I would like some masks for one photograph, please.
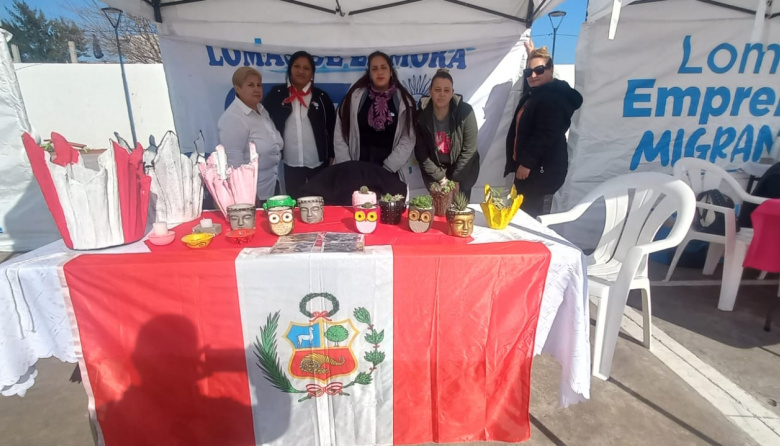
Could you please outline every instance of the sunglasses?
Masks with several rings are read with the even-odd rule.
[[[545,70],[549,68],[549,66],[545,65],[540,65],[533,68],[527,68],[523,70],[523,73],[524,77],[531,77],[533,73],[535,73],[540,76],[541,75],[545,72]]]

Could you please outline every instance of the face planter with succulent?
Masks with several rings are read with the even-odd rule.
[[[473,229],[475,214],[474,210],[468,207],[469,202],[467,198],[462,192],[455,196],[452,207],[447,212],[447,220],[449,224],[449,234],[458,237],[470,237]]]
[[[384,224],[389,224],[396,225],[400,224],[402,215],[406,209],[405,197],[400,194],[394,195],[386,194],[379,200],[379,206],[381,210],[380,221]]]
[[[454,197],[459,191],[458,184],[451,180],[449,180],[443,184],[436,182],[430,184],[430,193],[433,200],[434,211],[436,216],[445,216],[447,211],[452,204]]]
[[[376,205],[366,201],[362,206],[355,208],[354,218],[355,220],[357,230],[362,233],[367,234],[372,233],[376,229],[379,218],[380,210]]]
[[[368,186],[362,186],[358,191],[354,191],[352,195],[352,206],[356,208],[361,206],[365,203],[377,204],[377,200],[376,193],[369,190]]]
[[[408,220],[410,231],[417,233],[422,233],[426,232],[431,228],[434,219],[433,206],[433,198],[429,195],[421,195],[413,198],[409,204]]]

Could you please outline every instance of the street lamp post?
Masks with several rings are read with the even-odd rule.
[[[553,37],[552,58],[554,62],[554,58],[556,45],[557,32],[566,14],[566,11],[553,11],[547,14],[553,28]]]
[[[123,11],[112,7],[106,7],[101,9],[114,29],[118,52],[126,103],[132,137],[134,150],[137,145],[137,140],[132,111],[129,92],[123,60],[118,30]]]

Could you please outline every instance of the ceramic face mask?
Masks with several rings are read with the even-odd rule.
[[[457,214],[452,217],[452,221],[450,223],[450,235],[462,237],[469,237],[473,231],[474,214]]]
[[[255,229],[255,213],[256,209],[254,205],[248,204],[236,204],[228,206],[227,211],[231,227],[232,230],[241,229]]]
[[[277,235],[282,236],[290,234],[294,227],[293,208],[286,207],[268,208],[268,219],[270,228],[273,233]]]
[[[376,228],[379,217],[379,209],[377,208],[366,209],[358,208],[355,212],[354,216],[356,223],[357,230],[362,233],[372,233]]]
[[[428,231],[432,225],[433,217],[433,210],[420,210],[416,208],[411,208],[408,214],[409,226],[412,231],[416,233],[422,233]]]
[[[306,223],[317,223],[323,221],[324,215],[324,199],[320,197],[311,196],[313,197],[302,197],[298,199],[298,205],[300,210],[301,220]]]

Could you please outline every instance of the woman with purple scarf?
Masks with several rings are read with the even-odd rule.
[[[400,81],[388,55],[378,51],[368,56],[368,71],[349,90],[338,109],[334,138],[335,154],[335,163],[350,161],[362,161],[380,165],[392,172],[398,172],[402,180],[406,182],[403,169],[412,157],[416,139],[414,126],[416,110],[415,101]]]

